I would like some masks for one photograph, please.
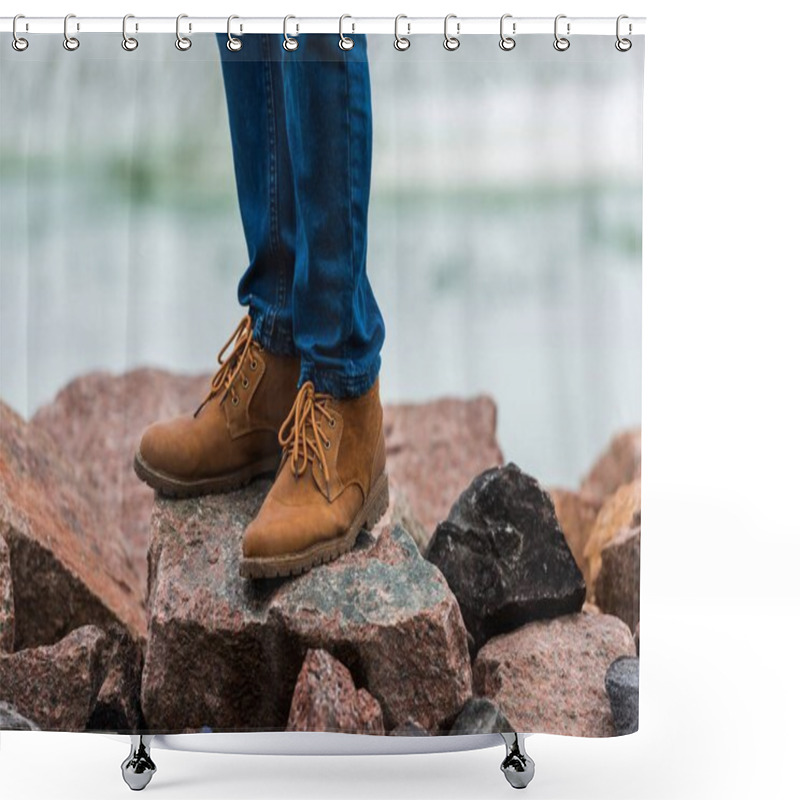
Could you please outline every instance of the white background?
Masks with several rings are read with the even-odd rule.
[[[140,0],[134,7],[111,0],[74,4],[29,0],[2,14],[53,15],[225,15],[425,15],[498,16],[502,14],[590,16],[642,15],[648,17],[645,73],[644,192],[643,505],[646,531],[642,567],[642,679],[640,733],[628,738],[596,741],[537,736],[528,740],[538,773],[527,794],[540,798],[785,798],[799,796],[795,768],[800,694],[797,681],[799,522],[797,503],[800,440],[798,372],[800,265],[796,249],[798,167],[797,70],[795,48],[800,22],[797,4],[766,2],[754,4],[667,2],[570,2],[569,7],[546,3],[500,6],[492,0],[393,4],[348,0],[347,7],[299,0],[280,6],[254,2],[180,4]],[[476,798],[509,797],[511,792],[498,769],[502,753],[500,748],[470,753],[408,757],[292,758],[208,755],[153,751],[159,770],[146,792],[152,797],[177,798]],[[105,798],[130,796],[118,772],[128,740],[78,734],[3,732],[0,750],[0,798]]]

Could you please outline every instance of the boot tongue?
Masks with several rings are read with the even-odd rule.
[[[285,450],[275,481],[269,492],[275,495],[275,499],[279,499],[285,494],[294,498],[300,497],[304,498],[304,502],[310,504],[322,499],[331,502],[330,491],[325,480],[323,472],[315,456],[299,475],[295,474],[292,467],[290,454]]]

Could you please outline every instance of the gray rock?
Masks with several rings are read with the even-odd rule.
[[[483,697],[473,697],[465,704],[450,731],[450,735],[503,733],[515,732],[507,718],[496,704],[487,698]]]
[[[441,570],[458,600],[465,623],[478,649],[491,637],[510,631],[532,620],[549,618],[580,611],[585,597],[585,583],[558,523],[552,501],[536,480],[522,472],[514,463],[503,467],[490,469],[477,476],[455,503],[446,521],[438,525],[427,552],[427,558]]]
[[[40,730],[39,726],[16,711],[14,707],[0,699],[0,731],[5,730]]]
[[[12,652],[14,644],[14,609],[10,554],[4,537],[0,534],[0,653],[7,652]]]
[[[639,726],[639,659],[631,657],[620,657],[611,664],[606,674],[605,685],[611,706],[615,729],[618,735],[625,735],[636,732]]]

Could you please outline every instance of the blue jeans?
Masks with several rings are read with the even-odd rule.
[[[281,34],[242,35],[243,48],[235,53],[226,48],[227,35],[217,34],[228,110],[239,204],[250,261],[238,284],[238,303],[249,307],[256,341],[275,354],[301,356],[300,384],[310,379],[317,390],[342,397],[364,394],[378,376],[385,325],[366,274],[367,224],[372,149],[372,117],[366,35],[354,35],[355,47],[347,52],[338,48],[338,34],[300,34],[298,50],[286,52]]]

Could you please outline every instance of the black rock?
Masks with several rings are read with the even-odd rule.
[[[40,730],[40,728],[33,722],[17,712],[15,708],[4,701],[0,700],[0,731],[5,730]]]
[[[630,657],[620,657],[611,664],[606,674],[605,684],[610,703],[616,731],[618,735],[625,735],[636,732],[638,728],[639,706],[639,659]]]
[[[477,476],[452,507],[448,519],[436,527],[426,557],[442,571],[458,601],[467,629],[474,639],[473,655],[491,637],[514,629],[530,621],[579,612],[585,599],[586,589],[583,577],[572,555],[556,517],[553,503],[536,479],[524,473],[513,463],[490,469]]]
[[[488,698],[478,697],[472,697],[464,706],[455,721],[450,731],[450,735],[477,734],[504,733],[514,732],[513,727],[498,706]]]

